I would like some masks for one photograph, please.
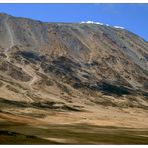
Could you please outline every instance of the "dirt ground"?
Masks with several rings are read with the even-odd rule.
[[[28,108],[21,110],[17,109],[13,109],[13,113],[11,113],[12,108],[6,111],[0,112],[0,144],[148,144],[148,121],[147,117],[148,113],[147,112],[137,108],[119,109],[112,107],[108,108],[100,107],[98,108],[92,108],[88,111],[77,112],[55,111],[52,110],[50,111]],[[32,116],[34,113],[34,117]]]

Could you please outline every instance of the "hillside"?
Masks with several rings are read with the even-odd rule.
[[[38,121],[56,123],[85,123],[99,125],[119,126],[128,127],[143,127],[147,128],[148,118],[147,120],[148,98],[148,43],[137,35],[127,30],[99,24],[75,23],[47,23],[24,18],[19,18],[4,14],[0,14],[0,118],[10,121],[24,122],[24,118],[28,118],[29,123],[32,117]],[[51,114],[56,112],[56,116]]]

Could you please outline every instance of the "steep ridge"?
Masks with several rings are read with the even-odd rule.
[[[94,105],[99,106],[110,106],[123,108],[130,107],[136,107],[146,109],[148,105],[148,43],[138,36],[124,29],[117,28],[98,24],[76,23],[46,23],[23,18],[18,18],[10,16],[6,14],[0,14],[0,97],[0,101],[4,103],[7,107],[12,104],[2,100],[14,101],[17,101],[21,106],[21,102],[27,102],[29,107],[36,107],[48,109],[66,110],[77,111],[89,108]]]

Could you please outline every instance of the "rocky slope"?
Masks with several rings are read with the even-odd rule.
[[[0,106],[1,112],[22,113],[22,109],[32,108],[31,112],[33,115],[33,109],[53,110],[62,111],[81,111],[90,110],[94,108],[99,109],[100,106],[107,107],[113,107],[122,109],[133,108],[140,108],[147,111],[148,103],[148,43],[138,36],[124,29],[116,28],[108,26],[96,24],[89,24],[85,23],[81,24],[77,23],[45,23],[24,18],[18,18],[10,16],[6,14],[0,14]],[[25,114],[29,114],[26,110]],[[19,112],[16,110],[20,109]]]

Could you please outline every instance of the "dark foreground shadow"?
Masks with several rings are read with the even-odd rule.
[[[0,144],[148,144],[148,129],[138,129],[122,128],[102,126],[96,126],[84,124],[64,125],[48,125],[32,126],[16,123],[6,123],[2,122],[4,123],[0,123]]]

